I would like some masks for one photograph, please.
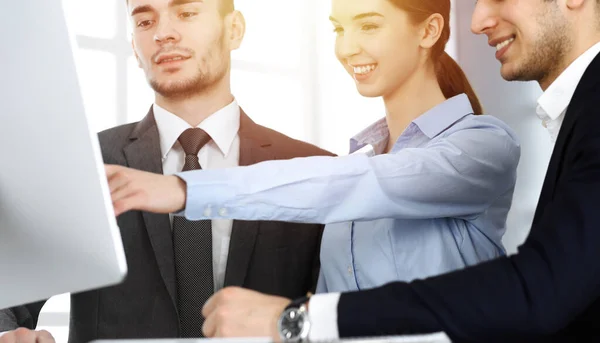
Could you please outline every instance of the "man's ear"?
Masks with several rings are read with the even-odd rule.
[[[226,16],[225,21],[230,48],[230,50],[235,50],[240,47],[244,37],[246,28],[245,19],[242,13],[236,10],[234,10]]]

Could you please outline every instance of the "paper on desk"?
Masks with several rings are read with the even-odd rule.
[[[451,343],[451,340],[443,333],[434,333],[436,334],[400,336],[380,337],[353,339],[344,339],[331,341],[321,342],[310,341],[310,343]],[[199,339],[195,342],[212,343],[272,343],[273,341],[269,338],[242,338],[216,339]]]
[[[329,343],[338,343],[336,342],[344,343],[348,342],[349,343],[451,343],[451,341],[446,334],[442,333],[433,333],[435,334],[417,335],[394,336],[386,337],[377,337],[369,338],[353,339],[349,339],[332,342],[326,342]],[[325,342],[313,342],[316,343],[327,343]]]
[[[266,337],[262,338],[211,338],[193,339],[193,343],[273,343],[273,339]],[[179,340],[171,343],[184,343]]]
[[[443,333],[437,333],[435,334],[403,336],[380,337],[353,339],[345,339],[323,342],[309,342],[312,343],[451,343],[450,339]],[[194,339],[190,338],[184,339],[141,339],[119,340],[96,340],[90,343],[274,343],[268,336],[263,338],[214,338]]]

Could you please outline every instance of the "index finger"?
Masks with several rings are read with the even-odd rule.
[[[202,315],[206,318],[208,318],[212,312],[216,309],[218,303],[218,299],[217,299],[220,293],[221,292],[216,292],[218,293],[213,294],[205,303],[202,309]]]
[[[14,331],[7,331],[9,332],[0,333],[0,343],[9,343],[16,342],[16,337],[14,333]]]
[[[107,175],[107,177],[109,177],[118,171],[119,167],[118,165],[104,164],[105,171]]]
[[[38,331],[36,343],[55,343],[55,340],[53,336],[49,332],[45,330],[40,330],[42,331]]]

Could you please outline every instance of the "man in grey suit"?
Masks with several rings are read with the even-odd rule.
[[[184,222],[166,215],[132,211],[118,217],[128,264],[128,275],[123,283],[116,286],[72,295],[69,342],[76,343],[105,338],[135,338],[200,337],[202,326],[201,306],[214,291],[227,286],[239,286],[274,295],[296,298],[314,290],[319,268],[319,254],[322,226],[279,222],[254,222],[218,220],[198,222]],[[314,146],[298,141],[256,124],[240,109],[230,90],[230,52],[238,48],[243,38],[245,27],[243,16],[233,8],[233,0],[128,0],[128,8],[133,26],[133,48],[139,63],[155,93],[155,102],[141,122],[119,126],[100,133],[99,137],[105,163],[122,165],[156,173],[172,174],[186,168],[223,168],[257,163],[266,160],[331,154]],[[34,331],[43,301],[0,311],[0,343],[27,342],[54,342],[52,336],[44,331]]]

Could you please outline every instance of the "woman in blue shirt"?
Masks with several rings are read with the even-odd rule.
[[[360,94],[369,97],[383,97],[387,115],[351,139],[351,155],[340,157],[311,157],[280,161],[269,161],[246,167],[185,172],[172,176],[152,175],[115,166],[107,166],[116,214],[132,209],[156,212],[174,212],[186,206],[182,213],[189,219],[228,218],[246,220],[275,220],[326,224],[322,244],[319,292],[338,292],[370,288],[397,280],[407,281],[447,272],[503,255],[502,238],[515,184],[520,149],[516,134],[503,122],[482,112],[479,102],[461,69],[444,50],[450,34],[449,26],[450,0],[333,0],[331,20],[336,34],[336,56],[353,79]],[[140,196],[140,188],[150,195],[151,201]],[[155,205],[151,199],[161,200],[163,204]]]

